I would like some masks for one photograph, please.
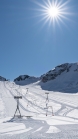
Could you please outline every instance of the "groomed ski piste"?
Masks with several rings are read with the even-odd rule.
[[[39,85],[39,81],[25,85],[17,85],[16,83],[9,81],[0,81],[0,139],[78,139],[78,93],[69,93],[57,92],[42,90],[41,86]],[[17,102],[15,98],[14,100],[14,96],[22,96],[22,99],[19,99],[19,107],[21,114],[21,115],[23,117],[19,118],[15,116],[14,118],[14,114],[17,107]],[[48,112],[46,110],[46,99],[47,95],[45,94],[46,92],[49,93],[48,96],[48,100],[49,100],[47,104],[48,106]],[[46,117],[46,112],[47,112],[47,116]],[[71,90],[71,88],[68,89]]]

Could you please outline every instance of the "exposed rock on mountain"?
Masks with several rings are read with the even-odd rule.
[[[76,63],[64,63],[66,64],[62,64],[57,66],[53,69],[49,71],[45,74],[44,74],[39,78],[31,76],[26,75],[22,75],[18,77],[15,79],[14,80],[16,84],[21,85],[35,84],[40,85],[43,90],[54,91],[58,92],[59,90],[59,92],[76,93],[78,92],[78,64]]]
[[[15,79],[14,80],[15,83],[20,85],[24,85],[34,83],[38,81],[40,79],[37,77],[26,75],[21,75]]]
[[[0,81],[7,81],[6,78],[2,77],[1,75],[0,77]]]
[[[16,81],[20,81],[25,80],[31,76],[25,75],[21,75],[15,79],[13,80]]]
[[[52,70],[51,70],[45,74],[41,76],[41,82],[38,84],[40,84],[42,89],[45,90],[58,92],[73,93],[77,93],[78,91],[78,63],[74,63],[68,64],[70,63],[64,63],[66,64],[62,64],[56,67]]]
[[[56,66],[56,67],[45,74],[41,76],[42,82],[46,82],[50,80],[53,80],[57,78],[57,76],[61,75],[63,72],[69,72],[72,65],[73,64],[64,63],[66,64],[60,64],[62,65]],[[75,70],[77,71],[77,67]]]

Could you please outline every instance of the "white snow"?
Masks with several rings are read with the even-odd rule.
[[[55,133],[60,132],[60,130],[54,126],[50,126],[48,131],[45,133]]]
[[[0,84],[0,139],[45,139],[43,138],[48,139],[77,139],[78,137],[78,130],[77,132],[78,126],[78,93],[68,93],[48,91],[49,93],[49,101],[48,106],[51,106],[52,106],[53,110],[53,115],[52,113],[52,109],[49,107],[48,112],[46,117],[46,109],[44,109],[46,106],[46,96],[45,92],[47,92],[47,91],[42,89],[39,81],[32,83],[29,84],[29,80],[28,79],[28,84],[24,85],[16,85],[15,83],[7,81],[1,81]],[[19,100],[19,107],[21,114],[24,117],[20,118],[16,118],[18,117],[13,118],[17,105],[17,103],[15,99],[14,100],[14,96],[18,96],[16,95],[20,96],[18,95],[22,96],[22,99]],[[48,87],[46,86],[47,89],[51,84],[50,83],[50,82],[48,82]],[[26,87],[27,89],[28,87],[28,93],[27,91]]]
[[[40,128],[33,132],[34,133],[41,130],[43,127],[40,127]]]

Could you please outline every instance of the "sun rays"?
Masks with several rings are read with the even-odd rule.
[[[39,21],[39,22],[44,21],[43,25],[44,23],[45,25],[48,21],[51,26],[52,23],[52,25],[56,23],[60,26],[60,22],[65,25],[64,19],[65,20],[69,20],[69,16],[71,13],[69,11],[69,5],[68,7],[70,0],[68,1],[69,0],[62,1],[64,0],[42,0],[42,3],[40,0],[40,2],[36,0],[33,2],[36,4],[38,8],[37,7],[36,12],[37,12],[39,13],[35,15],[38,17],[38,16],[41,17]]]

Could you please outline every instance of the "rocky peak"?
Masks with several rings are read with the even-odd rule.
[[[20,76],[14,79],[14,81],[20,81],[25,80],[31,76],[27,75],[20,75]]]
[[[45,74],[41,76],[41,77],[42,82],[47,82],[47,81],[56,79],[57,77],[58,76],[65,72],[66,72],[66,73],[70,71],[71,68],[71,71],[78,71],[78,67],[77,63],[73,64],[65,63],[66,64],[62,64],[57,66],[53,69],[49,71]]]
[[[0,81],[7,81],[6,78],[2,77],[1,75],[0,77]]]

